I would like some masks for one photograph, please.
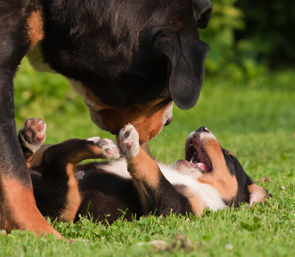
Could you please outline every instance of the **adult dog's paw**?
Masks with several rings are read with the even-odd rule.
[[[24,127],[19,131],[19,135],[20,139],[22,145],[27,148],[34,153],[35,152],[39,149],[44,142],[46,137],[46,124],[42,119],[36,118],[32,118],[27,120],[24,124]]]
[[[93,143],[94,145],[102,150],[101,158],[110,159],[118,159],[121,155],[120,150],[117,146],[112,140],[107,138],[103,139],[102,139],[99,137],[91,137],[93,138],[88,138],[87,141],[89,141]]]
[[[120,146],[121,149],[126,158],[128,158],[136,156],[139,152],[140,147],[139,142],[139,137],[138,133],[133,125],[129,124],[127,125],[125,125],[121,130],[119,134]]]

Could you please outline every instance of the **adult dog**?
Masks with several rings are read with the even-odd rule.
[[[89,109],[92,120],[101,128],[117,134],[122,126],[130,122],[135,126],[140,136],[140,143],[146,142],[157,134],[172,119],[172,100],[182,109],[189,109],[197,102],[203,79],[204,61],[208,46],[199,40],[197,28],[205,28],[209,19],[212,7],[209,0],[128,0],[124,1],[114,0],[46,0],[16,0],[12,1],[0,0],[0,143],[1,147],[0,158],[0,227],[9,231],[13,229],[31,230],[37,233],[58,233],[44,220],[36,206],[29,174],[16,136],[14,116],[13,79],[21,59],[27,54],[33,65],[39,70],[62,73],[69,80],[74,89],[82,95]]]

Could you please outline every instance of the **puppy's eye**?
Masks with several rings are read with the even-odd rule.
[[[232,156],[232,157],[236,157],[235,156],[232,152],[228,151],[228,154]]]

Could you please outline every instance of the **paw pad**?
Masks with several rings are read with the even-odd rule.
[[[39,149],[44,142],[46,137],[46,124],[42,119],[36,118],[32,118],[25,121],[24,127],[20,130],[19,134],[23,145],[34,153],[35,152]]]
[[[119,148],[116,145],[112,140],[107,138],[103,139],[102,139],[99,137],[95,137],[87,139],[87,141],[91,141],[97,146],[101,149],[103,150],[103,152],[102,154],[104,159],[118,159],[121,155]]]
[[[139,152],[140,147],[139,144],[139,137],[138,133],[133,125],[129,124],[127,125],[125,125],[121,130],[119,134],[120,143],[120,147],[122,151],[127,158],[136,156]]]

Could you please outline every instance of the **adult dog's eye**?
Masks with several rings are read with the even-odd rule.
[[[157,46],[157,43],[160,38],[162,34],[162,30],[160,30],[156,32],[152,37],[151,41],[151,45],[155,47]]]

